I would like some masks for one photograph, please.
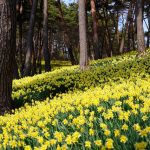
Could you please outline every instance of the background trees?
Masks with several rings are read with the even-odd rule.
[[[49,1],[37,0],[39,1],[34,0],[29,2],[28,0],[17,0],[17,22],[18,26],[17,31],[17,52],[16,59],[17,65],[19,69],[19,73],[20,77],[23,76],[33,75],[42,72],[43,65],[45,65],[45,71],[49,71],[51,67],[50,66],[50,60],[58,59],[65,60],[70,60],[73,65],[79,63],[80,56],[82,55],[80,52],[80,44],[83,44],[83,42],[79,42],[79,24],[79,20],[84,21],[84,19],[80,19],[81,15],[78,15],[79,11],[78,6],[80,3],[75,2],[70,4],[66,4],[59,0],[47,0]],[[145,48],[144,42],[148,48],[149,46],[149,12],[149,1],[139,1],[131,0],[133,1],[109,0],[104,1],[92,0],[87,0],[85,4],[85,27],[87,42],[87,48],[85,48],[88,53],[83,55],[88,55],[86,59],[100,59],[105,57],[109,57],[135,49],[139,47],[138,45],[142,45],[143,49]],[[144,38],[143,21],[146,29],[147,26],[147,33],[145,29],[145,35]],[[80,36],[83,36],[84,32],[82,28],[82,33]],[[142,42],[144,44],[139,44]]]

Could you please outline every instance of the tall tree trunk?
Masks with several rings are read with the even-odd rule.
[[[36,55],[37,49],[35,47],[36,41],[34,41],[34,50],[32,52],[32,76],[36,74],[37,73],[36,69],[37,69],[36,63],[37,57],[37,53]],[[36,49],[36,50],[35,51],[35,49]]]
[[[144,36],[143,21],[143,4],[142,6],[143,2],[142,0],[137,0],[137,13],[136,17],[137,15],[136,21],[137,19],[137,46],[139,54],[145,52],[145,43]]]
[[[130,43],[131,39],[131,22],[129,22],[128,27],[128,31],[127,40],[128,38],[127,43],[127,51],[130,51],[131,49],[131,41]]]
[[[14,67],[13,63],[15,59],[16,40],[16,16],[15,9],[16,3],[15,5],[15,0],[1,0],[0,3],[0,16],[1,20],[0,27],[0,114],[2,114],[6,111],[10,110],[12,107],[12,101],[11,97],[12,87],[13,73]]]
[[[113,48],[112,42],[111,39],[111,35],[110,31],[108,27],[108,10],[107,9],[103,9],[104,13],[105,23],[106,34],[109,48],[108,50],[109,50],[107,54],[109,58],[110,57],[112,56]],[[107,5],[108,5],[108,4],[107,3]]]
[[[19,33],[19,60],[20,68],[21,78],[23,75],[24,61],[23,53],[22,46],[22,39],[23,33],[22,32],[23,22],[22,18],[23,16],[23,1],[21,0],[19,2],[18,0],[17,9],[18,15],[18,19]]]
[[[93,37],[94,51],[94,58],[96,59],[100,59],[100,49],[98,35],[98,20],[96,15],[96,11],[95,0],[91,0],[91,11],[93,23]]]
[[[135,3],[136,5],[135,1],[136,0],[134,0],[132,4],[132,11],[131,24],[131,32],[132,46],[132,50],[133,50],[137,49],[135,47],[135,29],[136,31],[134,24],[135,13],[136,9],[134,8],[136,8]]]
[[[14,66],[13,75],[13,79],[19,79],[19,71],[18,73],[19,70],[16,58],[14,60],[14,64],[13,62]]]
[[[79,32],[80,48],[80,66],[81,70],[87,69],[86,68],[88,64],[88,60],[87,47],[87,39],[86,24],[86,20],[85,5],[85,0],[79,0]]]
[[[28,76],[31,75],[31,67],[32,63],[31,65],[32,57],[32,51],[34,50],[33,46],[34,48],[33,43],[34,29],[35,21],[35,17],[37,6],[38,0],[33,0],[32,5],[31,13],[30,18],[29,28],[27,40],[27,46],[26,57],[24,71],[24,76]]]
[[[129,27],[128,27],[131,16],[131,9],[132,9],[131,5],[132,7],[131,3],[128,11],[128,13],[126,21],[125,26],[122,30],[122,36],[119,50],[120,54],[124,52],[123,51],[125,43],[125,39],[128,33],[128,31]]]
[[[73,54],[73,50],[71,46],[71,44],[68,48],[69,56],[70,56],[71,64],[74,65],[76,64],[76,62],[75,58]]]
[[[115,30],[114,40],[113,47],[115,47],[115,54],[118,54],[119,44],[119,28],[118,30],[119,24],[118,26],[119,22],[118,24],[119,20],[119,13],[117,10],[117,14],[116,17],[113,18],[113,19]],[[114,44],[115,44],[115,45],[114,46]]]
[[[50,61],[50,53],[48,47],[48,0],[43,0],[43,49],[45,64],[45,72],[50,71],[51,70]]]
[[[42,28],[41,30],[42,26],[42,23],[41,25],[42,19],[43,18],[39,19],[38,20],[38,32],[37,41],[35,49],[35,52],[37,47],[37,53],[36,51],[37,57],[37,70],[38,74],[41,74],[42,72],[42,63],[41,65],[42,57],[42,49],[43,45],[42,36]],[[42,15],[43,5],[43,0],[40,0],[40,12]]]
[[[147,48],[149,48],[150,40],[150,3],[147,10],[148,24],[148,29],[147,42]]]

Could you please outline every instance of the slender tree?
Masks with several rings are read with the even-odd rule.
[[[94,50],[94,55],[95,59],[99,59],[101,57],[100,54],[101,54],[100,49],[98,35],[98,21],[97,17],[96,12],[95,0],[91,0],[91,10],[93,25],[93,36]]]
[[[31,13],[30,18],[29,28],[27,40],[27,46],[26,57],[25,61],[24,72],[23,71],[24,76],[28,76],[31,75],[31,69],[32,53],[34,48],[33,43],[34,30],[35,22],[35,17],[36,11],[38,0],[33,0],[32,5]]]
[[[150,3],[147,7],[147,14],[148,24],[148,28],[147,41],[147,48],[149,48],[150,40]]]
[[[45,66],[45,70],[46,72],[51,70],[50,61],[50,53],[48,47],[48,0],[43,0],[43,50],[44,54]]]
[[[2,114],[6,111],[10,110],[12,107],[12,98],[11,100],[12,85],[13,73],[14,67],[13,62],[15,61],[16,37],[16,26],[15,0],[1,0],[0,3],[0,21],[1,19],[0,28],[0,114]]]
[[[87,48],[87,37],[86,24],[86,20],[85,5],[85,0],[79,0],[79,32],[80,48],[80,66],[81,70],[87,69],[86,68],[88,64]]]
[[[120,45],[119,52],[122,53],[124,48],[126,36],[127,36],[129,28],[128,28],[131,16],[131,9],[132,9],[131,5],[132,7],[131,2],[129,8],[126,21],[125,26],[124,28],[123,26],[122,32],[122,36]]]
[[[137,12],[135,13],[137,13],[136,15],[137,19],[136,17],[137,25],[137,45],[138,51],[139,53],[143,53],[145,50],[145,43],[144,36],[143,21],[143,0],[137,0],[137,5],[136,3],[137,7]]]
[[[19,2],[18,0],[16,5],[18,16],[17,17],[18,21],[19,33],[19,41],[18,45],[19,47],[18,46],[19,52],[19,60],[20,68],[21,78],[23,75],[23,68],[24,64],[23,51],[22,47],[23,37],[23,0],[19,0]]]

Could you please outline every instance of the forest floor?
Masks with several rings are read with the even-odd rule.
[[[17,109],[12,112],[15,114],[5,114],[4,116],[0,116],[0,149],[13,149],[20,150],[22,149],[29,150],[33,149],[38,150],[44,150],[48,149],[53,150],[63,150],[70,149],[74,150],[87,149],[92,149],[96,150],[101,149],[130,150],[137,149],[137,150],[146,149],[150,149],[150,68],[150,53],[146,56],[139,58],[136,57],[136,52],[131,52],[120,56],[90,62],[90,68],[84,72],[80,71],[79,66],[69,66],[66,61],[66,67],[58,67],[53,71],[32,77],[28,77],[18,80],[14,80],[13,85],[13,92],[12,96],[17,108]]]

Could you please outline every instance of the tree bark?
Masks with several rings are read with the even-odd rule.
[[[108,24],[108,10],[107,9],[103,9],[105,21],[106,37],[109,49],[108,47],[108,51],[109,50],[107,54],[109,56],[107,57],[112,57],[113,53],[113,47],[112,43],[110,29],[109,31]],[[107,5],[108,5],[108,4],[107,3]]]
[[[144,36],[143,21],[143,4],[142,6],[143,2],[142,0],[137,0],[137,13],[136,17],[137,15],[136,21],[137,19],[137,46],[139,54],[145,52],[145,43]]]
[[[45,72],[47,72],[51,70],[50,61],[50,53],[48,47],[48,0],[43,0],[43,7],[44,5],[43,10],[43,49],[45,64]]]
[[[18,17],[19,27],[19,58],[20,68],[21,78],[23,76],[23,72],[24,62],[23,54],[22,45],[22,40],[23,34],[22,30],[23,24],[23,19],[22,21],[23,13],[22,15],[23,11],[23,4],[22,0],[20,0],[18,6],[18,13],[19,13]]]
[[[31,65],[32,57],[32,51],[34,50],[33,41],[34,32],[35,18],[36,11],[38,0],[33,0],[32,5],[31,13],[30,18],[29,28],[27,40],[27,47],[26,56],[25,63],[24,72],[24,76],[28,76],[31,75],[31,67],[32,63]]]
[[[95,60],[100,59],[100,49],[98,35],[98,20],[96,15],[96,11],[95,0],[91,0],[91,10],[93,25],[93,37],[94,51],[94,56]]]
[[[14,60],[14,64],[13,62],[14,66],[13,75],[13,79],[19,79],[19,71],[18,73],[19,70],[16,58]]]
[[[88,60],[87,49],[87,39],[86,24],[86,20],[85,5],[85,0],[79,0],[79,32],[80,48],[80,68],[81,70],[85,70],[88,64]]]
[[[0,27],[0,114],[4,114],[4,112],[10,110],[12,107],[12,99],[11,97],[12,87],[13,73],[14,67],[13,63],[15,59],[16,41],[16,16],[15,9],[16,3],[15,5],[15,0],[1,0],[0,3],[0,18],[1,22]]]
[[[147,42],[147,48],[149,48],[150,40],[150,3],[147,10],[148,24],[148,29]]]
[[[119,18],[119,12],[117,11],[116,17],[112,17],[114,24],[115,30],[114,41],[113,39],[114,43],[113,41],[113,47],[115,47],[115,49],[114,50],[116,51],[114,51],[116,55],[117,53],[118,55],[119,45],[119,28],[118,30],[119,24],[118,26]]]
[[[129,23],[131,16],[131,10],[132,8],[131,5],[132,7],[131,3],[128,11],[128,12],[126,21],[125,26],[122,30],[122,36],[119,50],[120,54],[124,53],[123,52],[124,47],[125,43],[125,39],[128,33],[129,26],[128,28],[129,24]]]

